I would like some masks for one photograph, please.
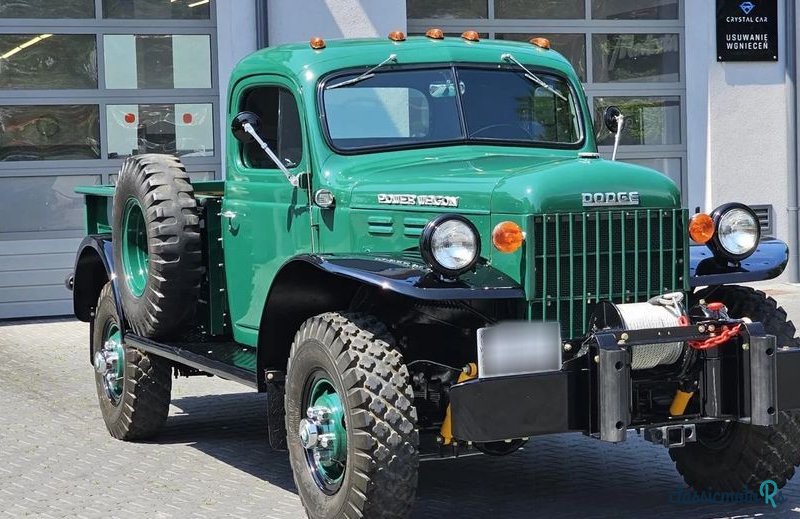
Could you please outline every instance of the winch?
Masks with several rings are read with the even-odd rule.
[[[676,327],[685,325],[687,321],[682,303],[684,298],[682,293],[677,292],[662,295],[641,303],[617,304],[607,301],[603,301],[598,305],[590,322],[590,328],[592,332],[605,329],[634,330]],[[686,346],[685,342],[638,345],[631,347],[631,369],[636,370],[652,369],[657,366],[673,364],[679,360]]]

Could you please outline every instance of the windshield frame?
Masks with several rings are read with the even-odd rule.
[[[356,155],[388,151],[422,149],[450,146],[469,145],[476,145],[567,150],[580,150],[586,145],[586,128],[584,102],[570,76],[558,70],[546,66],[525,64],[533,73],[553,76],[565,82],[568,87],[574,103],[578,125],[579,139],[574,143],[557,143],[544,141],[480,138],[470,138],[467,131],[461,92],[456,91],[456,102],[462,134],[458,139],[453,139],[407,144],[392,144],[369,146],[354,148],[341,148],[336,146],[330,134],[325,106],[325,91],[330,82],[342,77],[361,73],[370,66],[354,67],[337,70],[324,75],[317,84],[317,102],[318,118],[325,141],[329,148],[340,155]],[[523,71],[514,65],[498,61],[497,64],[482,62],[447,62],[395,65],[377,72],[376,75],[402,71],[441,69],[450,69],[457,82],[459,81],[458,68],[493,70],[523,74]]]

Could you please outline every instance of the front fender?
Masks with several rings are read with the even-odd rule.
[[[690,282],[691,287],[728,284],[734,284],[772,279],[778,276],[784,271],[789,259],[789,249],[785,242],[775,239],[767,239],[760,242],[755,252],[748,258],[736,264],[718,260],[706,245],[691,245],[689,270]]]
[[[295,257],[292,261],[305,261],[326,272],[351,279],[417,299],[428,300],[508,299],[524,299],[524,289],[506,275],[486,264],[478,264],[474,270],[463,274],[455,280],[444,279],[439,276],[420,260],[406,255],[396,254],[370,255],[366,254],[326,255],[315,255],[308,254]]]

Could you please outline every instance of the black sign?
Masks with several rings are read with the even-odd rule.
[[[778,61],[778,23],[777,0],[717,0],[717,61]]]

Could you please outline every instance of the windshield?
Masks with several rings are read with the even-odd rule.
[[[323,92],[324,113],[329,137],[335,149],[347,151],[392,147],[421,146],[442,143],[476,142],[493,143],[517,143],[555,147],[572,147],[582,140],[578,105],[567,80],[559,76],[540,72],[536,74],[547,86],[538,85],[520,70],[459,67],[418,70],[382,71],[371,77],[337,88],[325,88]],[[360,76],[359,72],[336,77],[335,85]]]

